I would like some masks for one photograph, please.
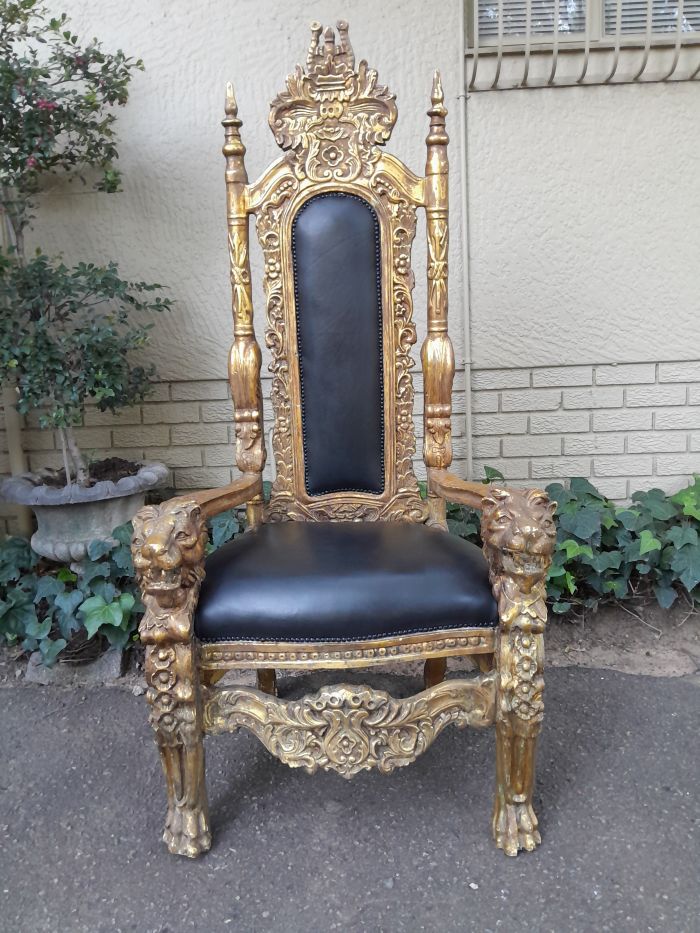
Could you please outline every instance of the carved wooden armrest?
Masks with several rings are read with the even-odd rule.
[[[192,625],[199,587],[204,576],[204,564],[208,539],[206,519],[223,511],[249,501],[262,494],[262,477],[257,473],[243,475],[227,486],[176,497],[158,505],[144,506],[133,519],[132,553],[135,571],[145,608],[145,613],[140,626],[141,640],[147,644],[191,641]]]
[[[543,490],[530,488],[509,488],[465,481],[445,470],[429,470],[429,491],[442,498],[480,510],[483,550],[489,565],[491,583],[498,603],[501,628],[509,629],[517,618],[519,627],[542,632],[546,619],[546,578],[555,546],[556,532],[553,516],[556,506]]]
[[[468,506],[475,509],[481,509],[484,498],[490,494],[491,487],[486,484],[467,481],[444,469],[430,469],[428,483],[429,491],[434,494],[448,501]]]

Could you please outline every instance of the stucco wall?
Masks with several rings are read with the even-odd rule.
[[[328,25],[343,17],[350,22],[350,36],[358,59],[364,57],[397,96],[399,119],[388,147],[419,173],[424,169],[429,97],[434,67],[441,68],[454,140],[452,197],[454,229],[459,230],[460,181],[459,124],[460,64],[458,0],[442,3],[440,17],[429,17],[424,4],[395,0],[379,4],[366,0],[306,3],[299,0],[201,0],[197,3],[127,0],[63,0],[55,7],[68,10],[80,35],[98,35],[108,47],[118,47],[143,58],[147,70],[133,78],[130,103],[119,113],[120,165],[124,173],[124,193],[113,197],[87,193],[78,186],[56,188],[42,203],[40,240],[47,251],[62,250],[67,257],[115,258],[129,275],[146,276],[167,284],[178,303],[176,311],[159,323],[151,350],[164,380],[213,379],[225,376],[231,325],[225,221],[221,121],[226,80],[235,82],[249,177],[253,180],[280,152],[266,123],[270,100],[284,87],[284,78],[307,54],[310,21],[316,18]],[[424,251],[420,229],[415,251],[416,285],[415,302],[420,331],[425,321]],[[451,248],[451,289],[456,304],[462,290],[460,249],[456,235]],[[263,323],[260,252],[254,249],[253,274],[259,334]],[[460,314],[453,319],[457,357],[463,361],[464,345]]]
[[[700,356],[700,176],[698,172],[700,83],[690,83],[473,93],[468,99],[468,171],[472,321],[472,360],[476,367],[687,360]],[[498,341],[494,333],[495,321],[516,338]]]
[[[156,362],[162,382],[148,403],[114,420],[89,413],[81,432],[84,445],[95,457],[110,449],[124,456],[159,456],[173,467],[173,482],[179,489],[228,481],[234,458],[229,431],[232,413],[225,382],[228,350],[232,337],[226,240],[221,121],[226,81],[235,82],[249,177],[252,181],[280,154],[267,123],[269,104],[296,63],[305,61],[313,18],[329,25],[346,18],[357,59],[365,58],[397,97],[399,118],[388,147],[418,173],[423,172],[433,69],[440,67],[450,116],[452,240],[450,251],[451,330],[458,368],[454,409],[456,468],[466,471],[464,364],[463,267],[459,233],[463,155],[459,135],[461,96],[460,0],[444,0],[438,17],[420,2],[353,0],[309,4],[296,0],[201,0],[192,4],[169,0],[49,0],[53,12],[67,11],[75,31],[83,37],[98,36],[109,50],[119,47],[144,61],[146,70],[133,78],[128,106],[117,113],[124,192],[113,196],[94,193],[79,184],[53,183],[42,199],[33,240],[49,253],[62,253],[67,260],[118,261],[124,275],[165,283],[177,303],[174,311],[157,322],[148,356]],[[414,255],[416,282],[414,299],[419,345],[425,332],[426,310],[424,218],[420,215]],[[24,435],[30,466],[60,463],[53,439],[36,431],[31,417]],[[261,252],[253,241],[252,268],[257,334],[264,345],[264,305],[261,284]],[[263,349],[263,386],[268,431],[271,427],[267,349]],[[416,378],[416,432],[421,433],[422,383]],[[0,474],[8,470],[0,429]],[[273,475],[270,456],[266,476]]]
[[[476,474],[485,462],[499,466],[509,479],[524,482],[584,474],[616,498],[652,484],[674,489],[700,468],[700,407],[700,176],[698,172],[700,83],[472,93],[468,100],[468,194],[473,432]]]

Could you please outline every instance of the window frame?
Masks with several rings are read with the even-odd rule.
[[[500,51],[504,54],[521,52],[526,49],[529,53],[551,52],[553,47],[561,51],[570,51],[661,48],[674,47],[678,45],[700,45],[700,30],[693,32],[684,32],[678,28],[672,31],[654,32],[651,28],[652,21],[647,12],[648,24],[645,31],[637,33],[605,32],[605,0],[585,0],[585,31],[575,33],[555,32],[539,34],[530,33],[519,36],[506,35],[499,31],[499,35],[484,37],[478,35],[478,12],[479,0],[465,0],[467,32],[466,39],[466,55],[473,55],[477,49],[479,54],[492,54]],[[498,24],[502,23],[503,0],[495,0],[500,12]],[[617,0],[617,19],[621,22],[622,2]],[[647,0],[649,12],[654,0]],[[529,0],[530,9],[534,0]]]

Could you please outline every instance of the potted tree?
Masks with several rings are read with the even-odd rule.
[[[33,506],[38,526],[31,545],[40,555],[59,560],[83,560],[89,541],[108,540],[111,530],[130,518],[143,502],[146,489],[163,482],[168,470],[161,464],[133,464],[114,458],[89,463],[80,449],[73,429],[81,423],[87,402],[113,412],[146,396],[156,373],[134,361],[133,352],[147,344],[150,314],[170,308],[170,300],[157,294],[163,286],[121,279],[115,262],[100,266],[85,262],[70,266],[39,251],[28,258],[24,235],[34,213],[43,178],[51,174],[84,181],[107,193],[120,190],[113,107],[126,104],[132,72],[143,67],[141,61],[105,52],[97,39],[83,46],[68,27],[66,14],[51,19],[38,0],[0,0],[0,132],[4,141],[0,153],[0,205],[3,238],[0,253],[0,382],[15,387],[17,408],[23,414],[37,410],[41,427],[56,430],[63,455],[63,468],[28,473],[5,480],[1,493],[6,500]]]

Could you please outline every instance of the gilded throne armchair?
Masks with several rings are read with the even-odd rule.
[[[145,607],[139,635],[146,646],[147,697],[168,791],[164,839],[172,853],[195,857],[210,847],[203,744],[204,735],[249,728],[276,757],[296,768],[333,770],[347,777],[372,767],[386,774],[415,760],[447,725],[496,726],[497,748],[493,831],[496,844],[510,856],[540,843],[532,801],[535,747],[543,713],[543,633],[546,621],[545,578],[554,543],[553,506],[541,490],[498,488],[461,480],[451,473],[451,396],[455,361],[447,326],[448,176],[446,112],[439,74],[433,80],[425,177],[419,177],[383,149],[397,117],[395,99],[363,60],[356,68],[346,23],[340,22],[337,34],[314,23],[305,71],[299,65],[271,106],[270,127],[284,154],[252,185],[247,181],[236,101],[229,85],[223,122],[234,333],[229,365],[239,478],[224,488],[195,493],[140,510],[134,521],[133,555]],[[402,700],[368,686],[333,683],[298,700],[277,697],[275,669],[340,671],[423,659],[425,690]],[[418,207],[426,210],[428,250],[427,334],[421,352],[425,395],[423,456],[428,471],[427,498],[422,498],[411,465],[415,449],[411,347],[415,343],[410,256]],[[248,235],[252,214],[264,255],[276,475],[268,503],[263,500],[261,477],[266,458],[260,376],[261,354],[253,328]],[[207,517],[246,503],[248,531],[205,559]],[[481,509],[484,550],[446,533],[446,500]],[[474,656],[479,673],[445,679],[447,657]],[[227,670],[256,669],[258,687],[216,685]]]

